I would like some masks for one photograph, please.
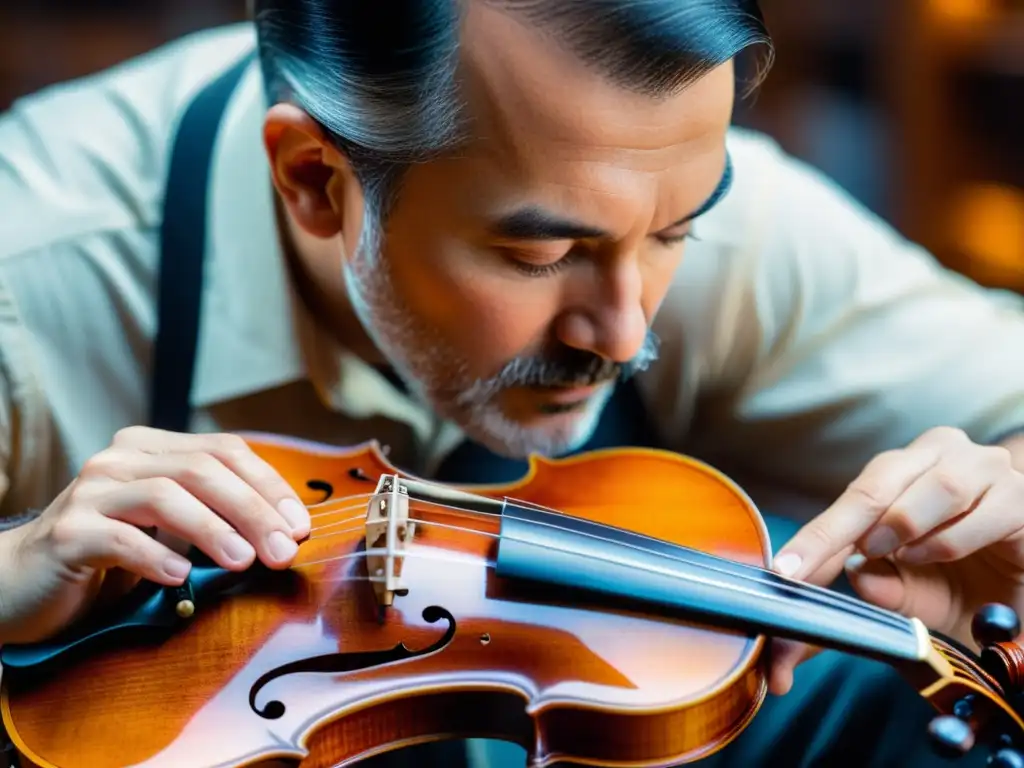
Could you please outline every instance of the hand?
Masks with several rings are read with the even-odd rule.
[[[309,535],[309,513],[289,485],[238,436],[222,434],[181,434],[134,426],[118,433],[110,446],[87,461],[79,475],[37,519],[4,534],[0,565],[0,642],[33,642],[55,633],[85,610],[94,598],[104,569],[118,568],[162,585],[179,586],[189,573],[190,561],[141,529],[150,527],[197,547],[225,569],[246,570],[258,558],[271,569],[288,568],[298,550],[296,542]]]
[[[844,567],[852,586],[863,599],[883,608],[920,619],[926,626],[974,647],[969,625],[977,609],[986,602],[1002,602],[1024,613],[1024,474],[1014,468],[1010,451],[1004,447],[976,445],[960,430],[940,428],[929,431],[905,449],[879,454],[830,508],[804,526],[780,551],[775,561],[776,571],[823,587],[831,584]],[[791,687],[794,667],[817,651],[796,642],[782,641],[774,643],[770,690],[778,695]]]

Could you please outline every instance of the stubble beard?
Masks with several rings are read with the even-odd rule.
[[[582,447],[592,435],[613,389],[611,381],[592,396],[575,418],[563,418],[548,425],[531,427],[508,418],[499,405],[499,394],[512,387],[534,384],[543,385],[552,377],[564,380],[564,370],[554,370],[555,365],[530,358],[518,358],[505,365],[501,371],[487,379],[472,375],[470,365],[436,331],[414,316],[392,286],[390,267],[383,252],[379,230],[368,226],[355,258],[344,260],[344,278],[348,296],[357,317],[372,341],[389,361],[412,395],[443,418],[456,424],[467,437],[501,456],[522,459],[534,453],[546,456],[564,455]],[[647,367],[657,356],[657,338],[649,333],[648,341],[639,359],[632,364],[630,373]],[[592,371],[591,376],[600,377],[601,371]]]

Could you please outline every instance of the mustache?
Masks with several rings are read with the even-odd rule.
[[[591,386],[612,381],[627,381],[639,372],[645,370],[659,358],[660,338],[652,331],[648,330],[641,350],[629,361],[622,363],[612,361],[590,352],[561,346],[552,354],[548,355],[515,358],[506,364],[498,374],[491,378],[478,380],[467,390],[458,396],[457,404],[464,407],[484,404],[501,391],[515,387],[545,387],[562,388]]]

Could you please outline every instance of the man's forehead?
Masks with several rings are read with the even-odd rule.
[[[723,64],[678,93],[658,98],[630,91],[614,83],[567,50],[547,31],[530,27],[519,18],[479,2],[469,3],[463,30],[460,79],[474,137],[494,150],[521,156],[540,149],[549,158],[553,152],[564,159],[613,156],[631,164],[649,164],[652,171],[672,164],[665,154],[688,150],[698,153],[720,146],[731,119],[734,88],[732,63]]]

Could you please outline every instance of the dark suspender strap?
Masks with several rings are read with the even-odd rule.
[[[161,231],[157,330],[153,350],[149,425],[176,432],[188,432],[191,410],[191,394],[200,322],[205,251],[208,189],[212,153],[223,113],[230,96],[253,57],[249,54],[202,90],[187,108],[175,135],[165,193]]]

